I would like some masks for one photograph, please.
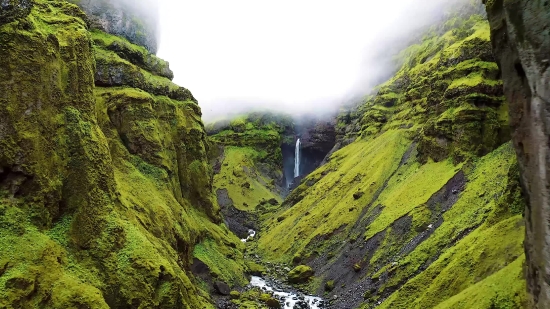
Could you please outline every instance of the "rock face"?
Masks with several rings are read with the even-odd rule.
[[[157,44],[158,2],[154,0],[139,1],[125,0],[71,0],[86,12],[93,27],[105,32],[124,37],[134,44],[146,47],[152,53],[156,53],[158,47]]]
[[[222,295],[229,295],[231,291],[229,286],[225,283],[220,281],[216,281],[214,284],[214,287],[219,294]]]
[[[297,130],[297,134],[300,138],[302,147],[302,160],[301,175],[307,175],[317,168],[323,161],[325,157],[331,150],[334,146],[336,141],[336,131],[335,129],[336,121],[330,117],[326,117],[326,119],[311,119],[300,121],[298,121]]]
[[[4,24],[12,21],[18,18],[26,17],[29,14],[32,7],[32,0],[0,0],[0,26]]]
[[[167,64],[149,53],[144,47],[135,45],[125,39],[95,30],[89,31],[87,17],[79,7],[65,1],[34,0],[30,11],[27,1],[1,1],[0,40],[0,275],[0,308],[27,308],[36,306],[51,308],[202,308],[211,306],[211,302],[199,288],[189,270],[193,259],[202,261],[218,279],[232,285],[246,283],[241,242],[222,225],[221,215],[212,191],[212,172],[207,156],[209,149],[199,107],[189,91],[172,83]],[[113,78],[131,71],[133,78]],[[118,70],[122,62],[125,70]]]
[[[517,153],[521,171],[522,185],[526,192],[528,204],[525,211],[526,225],[526,233],[525,250],[528,268],[527,277],[529,291],[532,297],[532,308],[550,308],[550,228],[548,224],[550,217],[550,192],[548,186],[550,175],[550,150],[548,142],[550,133],[550,31],[550,1],[513,0],[515,1],[491,0],[485,1],[490,24],[494,52],[502,72],[505,93],[510,103],[510,120],[513,142]]]

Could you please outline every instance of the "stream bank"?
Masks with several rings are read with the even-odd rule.
[[[251,229],[248,232],[248,237],[241,239],[242,243],[247,243],[249,253],[244,256],[250,265],[254,265],[254,270],[250,272],[250,283],[246,286],[240,289],[225,293],[227,297],[223,297],[218,300],[218,309],[264,308],[295,309],[324,309],[329,308],[329,302],[318,296],[308,295],[308,292],[300,288],[287,283],[287,277],[291,270],[289,266],[268,262],[264,262],[261,257],[254,253],[256,231]]]

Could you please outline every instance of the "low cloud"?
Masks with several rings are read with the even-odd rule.
[[[452,1],[438,0],[332,1],[309,1],[206,0],[196,1],[160,0],[160,43],[159,56],[169,61],[175,74],[175,82],[191,90],[202,108],[206,121],[225,115],[265,109],[295,114],[317,113],[337,110],[341,104],[357,100],[390,75],[395,69],[393,55],[415,38],[419,37],[418,30],[440,19]]]

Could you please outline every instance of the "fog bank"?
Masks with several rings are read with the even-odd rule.
[[[452,1],[438,0],[334,1],[303,1],[206,0],[196,1],[160,0],[160,41],[159,56],[169,61],[175,74],[175,82],[191,90],[202,108],[205,121],[230,113],[266,109],[296,114],[325,112],[337,109],[340,104],[356,100],[390,75],[394,68],[392,56],[418,33],[418,29],[432,23],[441,17]]]

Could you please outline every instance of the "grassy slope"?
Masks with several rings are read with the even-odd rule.
[[[521,216],[516,215],[517,210],[511,209],[504,198],[507,192],[508,172],[516,162],[510,145],[506,144],[480,160],[468,176],[469,182],[456,203],[444,216],[444,222],[429,239],[421,244],[408,255],[400,259],[398,267],[390,270],[396,274],[386,284],[386,288],[396,285],[400,281],[408,282],[382,304],[384,308],[431,308],[448,298],[483,280],[494,273],[501,271],[514,261],[523,259],[523,230]],[[507,286],[511,288],[504,297],[513,297],[514,293],[524,296],[521,290],[525,284],[524,280],[517,277],[511,277],[512,281],[502,281],[486,293],[492,293]],[[438,259],[424,271],[414,277],[420,266],[441,253]],[[389,265],[378,271],[377,276],[388,270]],[[464,232],[473,229],[469,235],[460,240]],[[480,294],[476,297],[491,298],[489,294]],[[519,296],[518,309],[522,305]],[[516,262],[514,270],[519,272]]]
[[[247,211],[252,211],[264,200],[275,199],[281,203],[281,196],[275,192],[274,180],[266,176],[261,174],[255,164],[261,155],[254,148],[248,147],[243,147],[229,146],[224,149],[224,158],[220,172],[214,176],[214,190],[221,189],[227,189],[230,198],[237,209]],[[245,183],[251,186],[245,187]]]
[[[283,175],[281,171],[283,167],[281,145],[286,142],[288,138],[284,133],[293,125],[287,116],[267,113],[257,114],[255,113],[236,117],[226,124],[214,123],[207,126],[207,130],[213,131],[209,138],[212,144],[218,146],[224,151],[216,156],[223,159],[220,163],[219,173],[214,176],[214,190],[227,189],[234,206],[239,210],[248,211],[254,211],[258,205],[263,204],[267,207],[263,201],[274,199],[280,203],[282,194],[280,187]]]
[[[446,25],[448,31],[441,35],[426,36],[422,43],[411,47],[402,53],[403,67],[356,111],[342,117],[347,124],[339,126],[348,138],[359,137],[356,141],[335,153],[329,163],[308,176],[288,198],[284,206],[264,227],[264,232],[259,240],[259,250],[270,260],[289,262],[296,253],[306,258],[306,262],[325,255],[328,263],[337,263],[340,252],[328,252],[342,243],[352,243],[358,236],[368,240],[379,235],[383,237],[380,245],[368,260],[359,280],[376,281],[365,294],[364,307],[369,308],[381,300],[383,308],[514,308],[525,307],[525,282],[520,275],[523,257],[522,240],[521,201],[509,195],[517,190],[514,152],[508,143],[495,150],[504,140],[506,129],[505,114],[507,106],[502,97],[501,82],[497,80],[498,68],[490,59],[489,27],[482,17],[475,17],[454,19]],[[409,241],[426,230],[434,221],[426,201],[461,170],[465,175],[468,183],[453,207],[443,215],[443,222],[429,238],[404,255],[402,250]],[[412,216],[412,225],[405,235],[392,233],[392,224],[405,216]],[[328,279],[334,280],[337,287],[345,282],[319,272],[311,287],[317,290]],[[371,214],[375,219],[363,230],[357,230],[354,225]],[[407,149],[414,150],[405,164],[398,166]],[[379,215],[375,210],[377,205],[383,206]]]
[[[353,144],[335,153],[329,163],[314,172],[307,178],[317,180],[316,185],[306,189],[308,183],[304,183],[292,193],[302,192],[298,195],[302,199],[291,208],[283,211],[266,223],[265,228],[268,233],[260,239],[259,248],[266,253],[269,258],[279,260],[298,252],[315,236],[326,235],[343,226],[353,224],[370,199],[397,167],[407,148],[407,141],[402,132],[394,131],[384,134],[370,143],[361,141]],[[359,191],[365,192],[360,201],[354,201],[353,194]]]

